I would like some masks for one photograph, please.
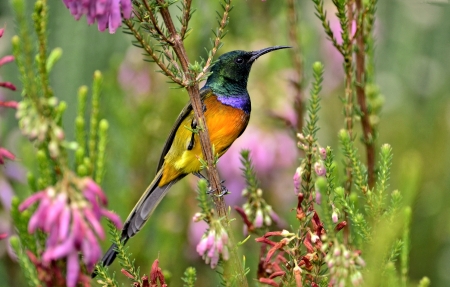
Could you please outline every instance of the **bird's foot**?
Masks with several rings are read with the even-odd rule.
[[[223,179],[221,182],[220,192],[219,194],[215,194],[215,191],[216,193],[217,189],[212,189],[211,185],[208,185],[208,190],[207,194],[213,195],[219,197],[223,197],[225,195],[230,193],[224,184],[225,181]]]
[[[207,181],[208,185],[208,189],[207,194],[211,195],[212,194],[213,194],[218,197],[221,197],[225,195],[230,193],[224,184],[226,180],[222,180],[220,184],[221,184],[220,190],[221,189],[220,193],[216,195],[216,193],[215,195],[216,189],[213,189],[209,181],[202,173],[198,172],[194,172],[193,174],[200,179],[203,179]]]

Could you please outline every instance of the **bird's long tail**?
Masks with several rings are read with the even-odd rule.
[[[162,168],[157,174],[155,178],[143,194],[129,215],[122,230],[121,240],[124,244],[140,230],[145,224],[156,207],[157,206],[173,184],[177,182],[181,177],[173,180],[170,182],[162,186],[158,186],[162,176]],[[117,255],[116,249],[117,247],[114,243],[107,251],[102,259],[102,266],[108,266],[113,263]]]

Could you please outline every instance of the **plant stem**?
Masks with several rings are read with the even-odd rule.
[[[353,141],[353,122],[354,118],[353,95],[354,94],[353,87],[353,45],[352,28],[354,16],[353,13],[353,0],[348,0],[346,4],[347,10],[347,27],[342,27],[342,29],[347,28],[347,32],[349,36],[346,45],[345,53],[344,57],[345,61],[344,68],[345,66],[345,106],[344,108],[346,120],[346,127],[351,141]],[[347,180],[345,186],[345,190],[347,195],[351,194],[350,193],[353,180],[352,175],[351,161],[347,160],[346,175]],[[350,229],[349,225],[346,225],[343,231],[344,237],[344,244],[348,246],[350,234]],[[345,220],[348,221],[348,215],[346,211],[345,216]]]
[[[358,22],[358,30],[359,32],[356,36],[356,43],[357,47],[356,56],[356,93],[361,115],[361,121],[363,132],[364,143],[366,147],[366,152],[368,171],[368,182],[369,188],[373,188],[375,183],[375,150],[373,142],[373,130],[369,120],[369,116],[367,108],[365,89],[365,53],[366,49],[364,39],[364,23],[362,1],[360,0],[356,0],[356,10],[359,17]]]
[[[289,35],[289,40],[292,47],[291,52],[291,57],[294,69],[296,73],[296,79],[292,80],[292,84],[295,90],[294,99],[294,106],[297,116],[297,122],[296,126],[297,132],[301,132],[303,128],[304,107],[303,84],[303,66],[301,54],[300,41],[298,36],[297,25],[297,17],[294,0],[288,0],[288,13]]]

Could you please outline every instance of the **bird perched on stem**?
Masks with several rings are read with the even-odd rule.
[[[251,52],[241,51],[232,51],[221,55],[211,68],[209,76],[205,85],[200,91],[200,95],[204,109],[204,114],[209,133],[210,140],[218,157],[222,156],[236,139],[244,132],[249,121],[251,109],[251,103],[247,88],[247,82],[251,68],[257,58],[274,50],[289,48],[288,46],[275,46]],[[202,152],[200,144],[197,125],[192,107],[190,102],[180,113],[166,142],[157,169],[157,174],[129,215],[122,230],[121,239],[124,244],[143,227],[156,207],[168,191],[172,185],[190,173],[200,176]],[[102,266],[109,266],[114,260],[117,254],[115,244],[113,244],[102,258]]]

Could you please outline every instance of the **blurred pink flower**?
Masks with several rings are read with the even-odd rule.
[[[147,99],[147,95],[151,92],[151,77],[152,69],[142,61],[138,48],[134,47],[130,47],[127,52],[125,58],[121,64],[119,68],[118,77],[118,81],[123,89],[126,91],[129,96],[133,97],[133,100],[141,101]]]
[[[97,21],[99,31],[103,31],[108,27],[110,33],[115,33],[118,27],[120,27],[122,23],[122,17],[128,20],[131,16],[132,10],[132,5],[131,0],[63,0],[64,3],[76,20],[80,19],[82,15],[86,14],[88,24],[91,25]]]
[[[54,187],[49,187],[30,196],[19,206],[19,210],[23,211],[38,202],[38,207],[30,219],[28,227],[29,233],[34,233],[38,228],[48,234],[45,250],[42,255],[42,261],[44,265],[49,265],[52,261],[64,258],[67,260],[67,275],[66,282],[68,287],[74,287],[81,278],[79,259],[79,252],[83,253],[83,260],[89,272],[93,270],[94,266],[101,257],[101,250],[97,238],[104,239],[105,234],[100,223],[101,217],[103,216],[109,219],[119,228],[121,228],[121,223],[119,217],[115,214],[103,208],[106,204],[106,198],[100,187],[91,178],[83,178],[79,186],[87,201],[78,201],[70,200],[68,194],[70,194],[63,191],[57,193]]]
[[[302,172],[303,172],[301,167],[298,167],[293,177],[294,186],[294,190],[296,194],[298,194],[300,190],[301,186],[302,178]]]
[[[219,160],[218,167],[222,178],[225,180],[225,184],[232,193],[224,197],[229,205],[235,205],[241,198],[241,192],[245,185],[245,180],[243,179],[241,170],[242,166],[240,159],[240,153],[242,149],[246,149],[250,150],[250,156],[258,179],[263,183],[270,183],[273,178],[277,176],[279,172],[292,166],[297,159],[297,150],[295,142],[286,132],[274,130],[266,131],[250,125],[245,132],[229,149]]]
[[[332,215],[332,219],[333,223],[337,223],[338,221],[338,215],[336,211],[334,210],[333,209]]]
[[[19,102],[13,101],[9,101],[3,102],[5,101],[0,101],[0,105],[1,107],[5,107],[10,108],[17,109],[18,103]]]
[[[2,164],[6,163],[4,161],[5,158],[12,160],[16,159],[15,158],[14,154],[13,154],[7,150],[3,148],[0,147],[0,164],[4,165]]]

